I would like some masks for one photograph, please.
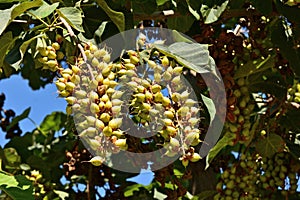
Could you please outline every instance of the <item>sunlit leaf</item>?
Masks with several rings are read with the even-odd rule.
[[[44,18],[48,16],[52,13],[53,13],[55,9],[59,6],[59,2],[55,3],[54,3],[50,5],[44,1],[43,0],[43,5],[38,8],[38,9],[30,11],[33,15],[40,18]]]
[[[204,23],[209,24],[214,22],[218,20],[218,19],[225,10],[229,1],[228,0],[221,4],[221,6],[217,6],[213,8],[211,8],[206,5],[202,5],[201,9],[200,10],[204,19]]]
[[[57,10],[57,11],[61,17],[62,17],[75,29],[81,32],[84,32],[84,30],[82,26],[83,21],[82,18],[82,14],[80,10],[74,7],[63,7]]]
[[[50,131],[59,131],[64,125],[66,121],[66,114],[62,112],[54,112],[49,115],[47,115],[43,121],[40,126],[40,130],[41,130],[43,134],[47,134]]]
[[[110,18],[114,24],[118,27],[119,31],[121,32],[125,30],[125,17],[123,13],[122,12],[118,12],[111,9],[104,0],[96,0],[97,4],[101,7]]]
[[[171,0],[156,0],[157,6],[161,6],[165,4],[167,2]]]
[[[95,32],[95,35],[99,37],[100,39],[105,29],[106,25],[108,22],[106,21],[102,22],[101,24]]]
[[[211,101],[213,100],[201,94],[202,99],[205,105],[208,110],[210,117],[210,123],[212,123],[212,121],[213,121],[216,114],[216,108],[213,101]]]
[[[0,66],[2,66],[6,55],[9,48],[12,44],[14,40],[13,41],[13,37],[12,32],[8,32],[6,33],[0,37]]]
[[[174,29],[180,32],[186,33],[191,27],[195,20],[196,19],[192,16],[190,15],[186,15],[184,16],[172,17],[167,20],[167,24],[169,29]]]

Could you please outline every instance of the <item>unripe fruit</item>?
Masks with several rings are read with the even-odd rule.
[[[169,126],[173,124],[173,121],[170,119],[163,119],[164,124],[165,126]]]
[[[102,165],[103,161],[103,160],[100,156],[96,156],[92,158],[92,160],[91,158],[89,162],[93,165],[96,166],[98,166]]]
[[[180,75],[182,73],[183,69],[183,67],[176,67],[173,69],[173,73],[176,75]]]
[[[48,57],[41,57],[37,59],[39,60],[38,61],[42,63],[46,63],[48,61]]]
[[[103,134],[107,137],[111,136],[113,131],[112,132],[112,128],[108,126],[107,126],[103,128]]]
[[[66,97],[70,95],[70,92],[66,90],[63,90],[59,92],[59,95],[62,97]]]
[[[97,133],[97,132],[96,128],[92,127],[88,127],[86,130],[86,134],[90,137],[95,137]]]
[[[73,105],[76,101],[77,99],[75,97],[71,96],[70,97],[66,97],[65,100],[66,100],[68,104]]]
[[[165,67],[169,66],[169,60],[167,56],[164,56],[162,60],[162,65]]]
[[[66,108],[66,111],[67,115],[71,115],[72,113],[72,108],[69,104]]]
[[[156,63],[154,61],[150,60],[148,60],[148,66],[153,69],[154,68],[156,67]]]
[[[101,120],[106,123],[107,122],[111,121],[110,120],[110,115],[107,113],[102,113],[100,117],[100,121]]]
[[[161,74],[159,74],[160,72],[156,73],[154,73],[154,81],[158,83],[161,82]]]
[[[152,85],[151,89],[153,93],[156,93],[161,91],[161,86],[157,84],[153,84],[155,85]]]
[[[103,130],[103,129],[105,126],[103,122],[101,120],[97,119],[96,119],[95,123],[95,127],[101,130]]]
[[[196,103],[197,105],[197,101],[195,101],[192,99],[187,99],[184,104],[186,106],[191,107],[195,105]]]
[[[179,148],[180,147],[180,143],[179,142],[176,138],[172,138],[171,136],[170,141],[171,148],[172,147]]]
[[[167,106],[170,105],[171,102],[169,98],[167,97],[163,97],[162,100],[162,104],[163,106]]]
[[[177,129],[172,126],[167,126],[166,129],[167,133],[171,136],[176,135],[177,131]]]
[[[104,49],[99,49],[94,52],[94,56],[98,59],[99,59],[107,54],[107,51]]]
[[[201,159],[202,159],[200,155],[197,153],[195,153],[191,156],[193,157],[189,160],[192,162],[196,162],[200,160]]]
[[[90,107],[90,111],[93,113],[97,113],[100,112],[100,108],[99,107],[96,103],[91,103]]]
[[[67,82],[66,85],[66,90],[71,91],[77,86],[75,84],[71,82]]]
[[[57,55],[54,51],[49,51],[48,56],[48,58],[52,60],[56,59]]]
[[[172,74],[166,71],[165,71],[162,76],[163,76],[164,80],[168,81],[172,79]]]
[[[80,99],[83,98],[84,98],[88,95],[87,94],[84,90],[77,90],[79,91],[75,91],[75,96]]]
[[[175,77],[170,81],[175,85],[177,85],[181,84],[181,81],[180,76],[177,76]]]
[[[148,100],[152,100],[153,96],[152,93],[151,93],[148,91],[146,91],[145,94],[145,98]]]
[[[199,118],[193,118],[195,117],[191,118],[188,120],[188,122],[191,126],[195,126],[200,120]]]
[[[58,90],[60,91],[64,90],[66,86],[65,83],[59,82],[61,81],[56,81],[55,83]]]
[[[183,159],[182,161],[182,165],[185,167],[187,167],[189,163],[189,160]]]
[[[119,147],[119,148],[124,149],[127,147],[126,140],[127,139],[117,139],[114,144]]]
[[[46,57],[44,56],[48,56],[49,52],[50,51],[46,50],[46,48],[42,47],[38,49],[39,53],[43,56]]]
[[[182,101],[186,101],[188,98],[190,93],[187,91],[185,91],[181,93],[180,96],[180,100]]]
[[[130,56],[130,59],[131,63],[135,64],[139,63],[139,58],[136,56]]]
[[[245,85],[245,79],[243,78],[239,78],[237,81],[238,86],[240,86],[241,87]]]
[[[56,67],[58,64],[56,60],[48,60],[45,64],[47,65],[51,68]]]
[[[173,119],[174,117],[174,113],[171,111],[165,111],[164,114],[164,116],[170,119]]]
[[[115,118],[109,121],[109,125],[107,125],[113,129],[121,128],[120,127],[122,124],[122,118]]]
[[[142,105],[143,105],[144,110],[149,111],[151,109],[151,105],[147,103],[143,103]]]
[[[103,61],[107,63],[109,63],[111,58],[110,54],[107,54],[103,56]]]
[[[157,102],[162,102],[164,96],[163,95],[161,92],[158,92],[154,94],[154,101]]]

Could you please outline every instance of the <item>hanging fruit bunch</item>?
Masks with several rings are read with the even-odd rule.
[[[64,97],[68,104],[66,110],[68,114],[73,114],[79,136],[89,150],[101,162],[105,161],[105,157],[111,152],[117,153],[121,150],[127,150],[131,144],[130,150],[138,152],[138,145],[127,142],[135,135],[134,129],[145,130],[145,138],[149,132],[152,137],[140,139],[144,142],[162,144],[165,148],[164,156],[172,157],[181,154],[182,165],[187,166],[189,161],[195,162],[201,159],[200,155],[195,152],[194,146],[198,145],[200,141],[199,119],[199,104],[192,91],[185,81],[183,74],[184,68],[173,59],[153,49],[148,49],[149,56],[145,56],[137,51],[129,50],[116,62],[111,62],[111,50],[107,47],[99,48],[90,42],[84,45],[84,53],[77,59],[75,64],[68,68],[59,70],[59,77],[56,82],[60,97]],[[128,128],[128,120],[133,125]],[[156,145],[153,150],[159,149],[159,145]]]

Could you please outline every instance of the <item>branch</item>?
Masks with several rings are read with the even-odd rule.
[[[77,43],[77,45],[82,55],[83,59],[87,66],[90,74],[92,78],[93,81],[95,78],[93,74],[92,68],[91,67],[89,63],[87,63],[87,58],[85,54],[83,46],[81,45],[76,36],[73,30],[72,29],[72,28],[68,23],[63,17],[59,17],[59,18],[64,25],[66,27],[70,37],[74,38],[76,43]]]

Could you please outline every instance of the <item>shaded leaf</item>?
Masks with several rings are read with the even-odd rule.
[[[183,42],[192,43],[193,41],[189,39],[184,36],[179,32],[176,30],[172,30],[172,34],[174,41],[179,42]]]
[[[115,25],[116,25],[120,32],[124,31],[125,29],[125,17],[123,13],[122,12],[118,12],[111,9],[104,0],[96,0],[97,4],[101,7],[110,18]]]
[[[218,192],[214,190],[206,190],[208,191],[204,191],[199,194],[195,195],[196,196],[198,200],[203,200],[207,199],[212,196],[216,194]]]
[[[206,5],[202,5],[200,11],[204,19],[204,23],[207,24],[213,23],[214,22],[218,20],[218,19],[225,10],[229,1],[227,0],[219,6],[215,6],[214,8],[210,8],[210,7]]]
[[[293,106],[290,106],[285,114],[280,117],[279,122],[282,127],[287,128],[287,129],[295,132],[299,132],[300,130],[300,109]]]
[[[211,73],[213,74],[220,79],[217,75],[215,63],[212,57],[209,56],[208,45],[205,44],[193,43],[190,44],[185,42],[177,42],[172,44],[168,47],[163,45],[155,44],[154,43],[154,48],[170,57],[174,58],[178,63],[189,69],[196,71],[196,72],[201,74],[206,73]]]
[[[271,13],[273,8],[272,7],[273,0],[263,0],[265,1],[257,0],[251,0],[252,3],[257,10],[263,14],[267,15]]]
[[[64,200],[69,197],[69,193],[63,191],[57,190],[53,190],[54,193],[58,195],[60,199]]]
[[[200,16],[198,12],[192,8],[192,7],[189,2],[190,1],[187,1],[188,7],[189,12],[198,20],[200,20]]]
[[[163,200],[167,198],[168,196],[167,195],[160,192],[155,188],[154,189],[154,193],[153,198],[160,200]]]
[[[190,29],[195,20],[195,18],[189,15],[183,15],[185,16],[181,16],[170,18],[167,21],[168,28],[171,29],[177,30],[177,31],[185,33],[186,32]]]
[[[210,122],[211,124],[214,119],[216,114],[216,108],[214,104],[214,103],[211,98],[206,97],[206,96],[201,94],[201,97],[205,105],[208,110],[210,117]]]
[[[165,4],[167,2],[171,0],[156,0],[156,2],[157,6],[161,6]]]
[[[241,67],[240,67],[236,70],[234,75],[234,79],[243,78],[241,77],[246,77],[253,74],[258,73],[273,67],[274,66],[275,58],[275,57],[270,55],[265,59],[260,59],[253,61],[251,60],[249,61]]]
[[[124,190],[124,196],[126,197],[133,196],[133,195],[135,191],[139,191],[140,187],[142,187],[142,185],[140,184],[135,184],[133,185],[127,186]]]
[[[230,142],[234,140],[235,139],[235,135],[230,133],[231,134],[225,134],[217,143],[209,152],[206,158],[206,170],[209,166],[209,165],[212,161],[218,154],[223,148],[230,144]]]
[[[25,109],[21,115],[14,117],[10,124],[6,128],[7,131],[22,120],[28,117],[31,108],[30,107],[26,109]]]
[[[84,32],[84,30],[82,26],[83,21],[82,18],[82,14],[80,10],[74,7],[63,7],[57,10],[57,11],[61,17],[63,17],[70,25],[71,26],[75,29],[81,32]]]
[[[0,66],[2,66],[6,55],[9,48],[12,44],[14,40],[13,41],[13,37],[12,32],[9,32],[5,33],[5,34],[1,36],[0,41]]]
[[[35,0],[31,1],[25,1],[20,4],[14,8],[12,12],[11,13],[11,20],[12,20],[19,16],[23,13],[29,9],[36,7],[37,7],[43,4],[43,1],[41,0]]]
[[[67,118],[65,113],[61,112],[54,112],[49,115],[47,115],[43,121],[40,126],[40,130],[41,130],[43,134],[47,134],[50,131],[58,131],[62,128],[63,128]]]
[[[282,151],[282,150],[284,147],[285,142],[284,141],[279,135],[275,134],[270,134],[264,139],[259,140],[256,144],[256,150],[264,157],[271,157],[276,153]]]
[[[156,9],[157,5],[155,1],[143,0],[134,0],[136,1],[132,1],[132,8],[134,12],[134,13],[138,13],[149,14],[149,15],[153,13]]]
[[[50,5],[44,1],[43,0],[43,5],[38,8],[38,9],[30,11],[33,14],[37,17],[42,18],[44,18],[48,16],[59,6],[59,2],[55,3],[54,3]]]

